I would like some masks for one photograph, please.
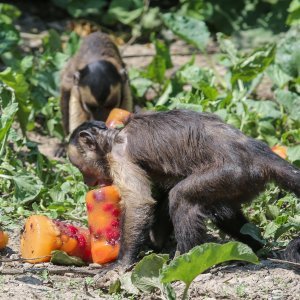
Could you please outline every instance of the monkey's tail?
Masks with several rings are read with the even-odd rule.
[[[290,191],[294,193],[298,197],[300,197],[300,169],[297,168],[288,162],[276,155],[276,154],[272,153],[272,159],[269,163],[270,173],[271,180],[273,180],[285,189]]]

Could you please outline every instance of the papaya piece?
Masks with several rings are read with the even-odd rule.
[[[4,249],[7,246],[9,237],[8,238],[8,234],[4,231],[0,230],[0,250]]]
[[[115,186],[107,186],[97,189],[88,192],[86,196],[86,203],[88,215],[88,223],[91,236],[91,249],[93,262],[100,263],[105,263],[116,259],[119,251],[120,231],[120,208],[119,204],[120,200],[120,196]]]
[[[79,257],[83,260],[87,262],[91,262],[91,250],[90,235],[89,231],[90,230],[75,226],[71,224],[56,220],[53,220],[54,223],[58,228],[60,232],[60,237],[62,244],[59,250],[64,251],[69,255]]]
[[[40,215],[34,215],[29,217],[26,221],[21,238],[21,254],[22,258],[27,259],[29,263],[33,263],[46,262],[50,261],[52,251],[57,250],[65,251],[68,255],[79,257],[88,262],[91,261],[91,252],[90,235],[88,230],[57,220],[52,220],[46,216]]]
[[[280,145],[276,145],[272,147],[271,150],[282,158],[285,159],[287,158],[287,147],[285,146]]]
[[[113,109],[112,109],[106,121],[106,126],[109,128],[115,128],[121,126],[127,121],[131,114],[130,112],[119,108],[115,108]]]
[[[23,232],[21,238],[21,254],[22,258],[27,259],[29,263],[33,263],[46,262],[50,261],[51,251],[56,250],[60,248],[62,244],[60,237],[60,232],[56,225],[48,217],[41,215],[31,215],[26,221]]]
[[[113,245],[108,243],[105,239],[102,238],[98,239],[94,236],[92,236],[91,241],[91,245],[93,262],[95,263],[104,264],[108,262],[114,261],[118,256],[120,247],[121,246],[117,243]]]

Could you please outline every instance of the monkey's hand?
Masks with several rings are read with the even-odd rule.
[[[104,266],[94,278],[94,284],[96,288],[105,289],[103,290],[108,290],[110,285],[118,279],[126,270],[124,266],[117,262],[107,265],[109,266]]]

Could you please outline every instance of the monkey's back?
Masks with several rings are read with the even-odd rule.
[[[204,171],[213,167],[220,168],[227,165],[240,165],[245,167],[245,171],[252,167],[257,151],[269,151],[267,145],[246,136],[240,131],[229,125],[224,123],[220,118],[212,114],[181,110],[172,110],[174,111],[139,114],[135,114],[126,126],[124,131],[128,132],[128,152],[135,162],[139,163],[142,167],[153,172],[162,172],[165,174],[184,177],[194,172]]]

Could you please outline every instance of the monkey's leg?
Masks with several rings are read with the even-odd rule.
[[[150,239],[154,248],[158,251],[161,250],[168,237],[169,237],[173,229],[173,227],[169,214],[169,209],[167,196],[165,196],[165,199],[160,199],[155,209],[155,217],[153,225],[151,228],[150,233]]]
[[[178,251],[185,252],[204,241],[205,231],[204,221],[207,216],[208,207],[213,206],[221,199],[230,203],[232,198],[236,198],[239,191],[239,184],[245,184],[247,177],[244,177],[242,170],[229,165],[225,166],[221,169],[214,169],[199,173],[194,173],[177,184],[169,193],[169,200],[170,214],[174,228],[175,235],[178,245]]]
[[[245,217],[241,211],[240,206],[236,207],[227,205],[221,205],[213,207],[215,208],[212,211],[212,219],[214,222],[222,231],[236,239],[246,244],[251,247],[254,252],[262,248],[262,244],[253,238],[249,235],[241,234],[240,230],[245,224],[249,222]]]
[[[121,246],[118,261],[118,263],[124,266],[127,266],[133,263],[137,260],[137,256],[143,244],[149,237],[149,231],[153,222],[154,210],[156,202],[151,195],[151,184],[143,170],[133,163],[122,153],[121,154],[117,152],[109,158],[113,180],[114,184],[119,188],[121,197],[121,209],[122,213],[121,220]]]

